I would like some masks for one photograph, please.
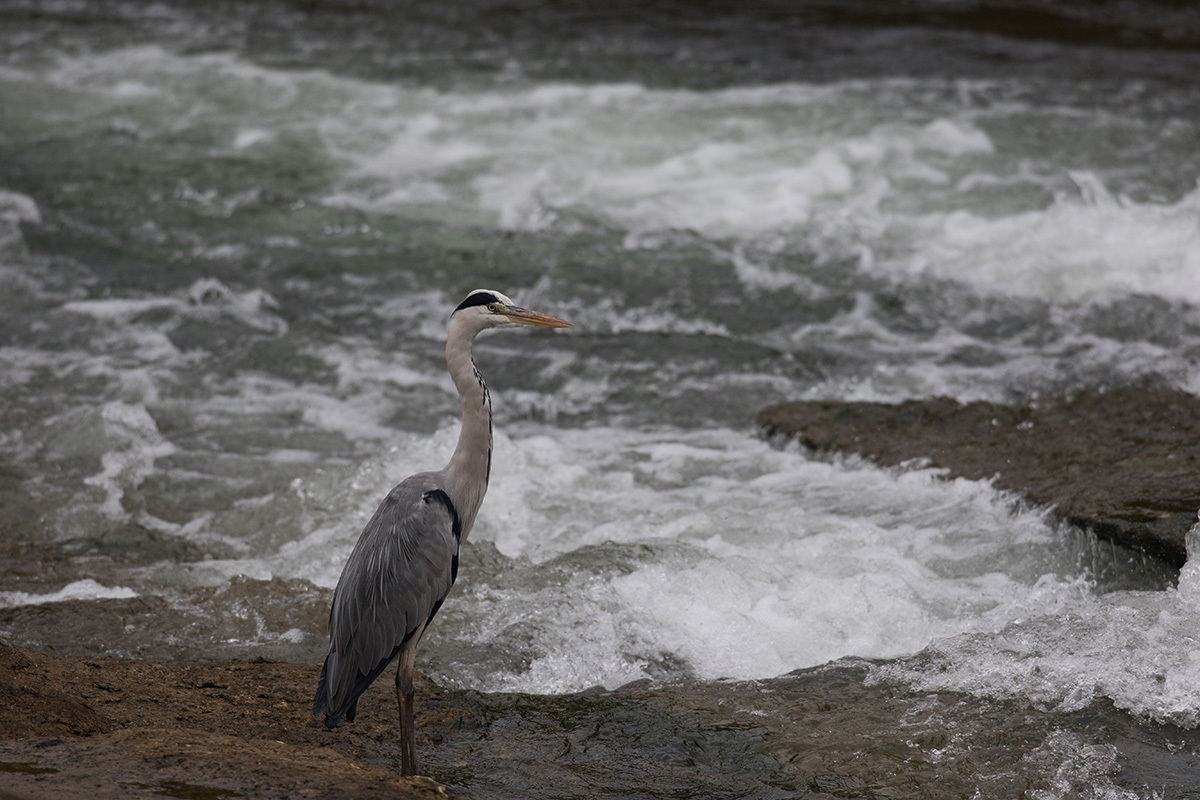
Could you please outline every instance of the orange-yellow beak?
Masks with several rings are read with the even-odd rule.
[[[562,328],[571,327],[570,323],[563,320],[543,313],[514,306],[510,306],[501,313],[513,322],[520,325],[556,328]]]

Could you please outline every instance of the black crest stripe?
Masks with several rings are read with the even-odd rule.
[[[492,303],[502,302],[494,293],[486,291],[475,291],[466,297],[455,310],[456,311],[475,306],[483,306]]]

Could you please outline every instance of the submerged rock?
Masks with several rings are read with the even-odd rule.
[[[1093,531],[1099,537],[1181,566],[1186,559],[1185,536],[1200,510],[1200,398],[1177,390],[1156,388],[1087,393],[1016,407],[986,402],[959,403],[947,398],[908,401],[897,405],[865,402],[790,402],[763,409],[756,420],[767,434],[792,437],[808,448],[858,453],[885,466],[916,460],[947,470],[947,476],[994,480],[995,487],[1018,493],[1034,504],[1049,506],[1058,518]]]
[[[24,797],[150,798],[168,796],[284,798],[434,798],[463,794],[478,798],[950,798],[1041,796],[1123,796],[1128,789],[1174,797],[1200,783],[1200,734],[1168,725],[1142,723],[1102,701],[1070,714],[1040,709],[1023,700],[997,700],[945,692],[914,692],[901,684],[870,678],[875,664],[852,659],[763,681],[688,681],[665,685],[641,681],[620,688],[554,696],[487,694],[420,683],[417,706],[418,746],[423,769],[439,781],[399,778],[395,702],[390,680],[379,680],[364,696],[357,721],[328,732],[308,712],[319,666],[257,661],[175,664],[57,657],[18,649],[0,639],[0,793]]]

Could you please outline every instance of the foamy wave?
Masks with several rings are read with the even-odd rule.
[[[837,115],[847,100],[838,90],[786,85],[703,93],[630,87],[538,87],[473,95],[396,92],[388,107],[326,123],[325,134],[338,155],[355,165],[348,184],[328,199],[333,204],[380,210],[440,204],[490,216],[500,227],[538,230],[554,223],[562,212],[597,214],[629,230],[684,229],[721,237],[791,230],[808,224],[831,207],[848,210],[874,205],[887,179],[943,184],[949,179],[936,162],[993,153],[990,138],[965,119],[936,118],[918,125],[880,120],[866,130],[831,130],[816,118]]]
[[[41,216],[37,204],[32,198],[22,194],[6,190],[0,189],[0,219],[17,222],[41,223]]]
[[[25,244],[20,229],[20,223],[41,223],[40,211],[35,201],[26,195],[6,190],[0,188],[0,252],[7,250],[18,250]]]
[[[527,670],[458,662],[438,675],[483,688],[541,692],[574,690],[598,683],[611,686],[636,678],[690,674],[706,678],[771,676],[849,655],[884,657],[910,653],[953,631],[992,631],[1048,608],[1064,608],[1091,590],[1077,569],[1075,551],[1035,513],[1018,513],[984,483],[939,481],[929,472],[894,473],[855,463],[812,462],[797,451],[778,451],[734,432],[640,434],[607,429],[515,440],[498,437],[491,493],[471,538],[492,544],[515,561],[498,574],[477,576],[444,612],[449,637],[467,638],[484,651],[500,643],[526,660]]]
[[[80,600],[124,599],[138,597],[137,593],[127,587],[106,587],[91,579],[83,579],[69,584],[59,591],[45,594],[35,594],[23,592],[0,592],[0,607],[17,607]]]
[[[911,271],[927,271],[1001,292],[1058,299],[1145,293],[1200,303],[1200,186],[1173,204],[1141,203],[1112,195],[1094,173],[1073,173],[1080,193],[1058,197],[1049,208],[996,218],[960,211],[929,216],[913,225],[925,235],[926,244],[895,266]]]
[[[783,239],[825,260],[849,261],[891,273],[930,272],[994,290],[1063,299],[1145,292],[1200,302],[1197,214],[1200,189],[1180,198],[1150,202],[1124,199],[1107,186],[1140,167],[1104,172],[1112,153],[1047,154],[1045,138],[1063,139],[1055,124],[1113,126],[1112,111],[1079,108],[1067,90],[1002,83],[861,79],[817,87],[797,84],[701,91],[653,89],[634,85],[529,85],[450,91],[366,82],[315,71],[282,71],[253,65],[228,54],[176,55],[151,46],[64,59],[44,75],[25,76],[85,106],[79,120],[116,120],[149,137],[195,125],[216,141],[212,149],[239,157],[294,159],[298,141],[335,176],[323,197],[328,205],[525,230],[577,226],[585,219],[626,230],[635,247],[654,242],[653,231],[691,230],[713,239]],[[248,199],[184,186],[179,190],[208,210],[227,215]],[[742,262],[738,274],[756,286],[776,289],[787,276],[754,270]],[[0,194],[0,205],[27,219],[36,212],[25,201]],[[226,257],[240,246],[228,243],[197,257]],[[1139,108],[1129,108],[1129,124],[1142,124]],[[1030,92],[1050,95],[1033,102]]]
[[[1200,725],[1200,698],[1194,689],[1200,682],[1200,653],[1197,649],[1197,632],[1200,628],[1200,557],[1200,525],[1189,534],[1189,561],[1181,572],[1178,587],[1161,592],[1119,592],[1099,597],[1084,597],[1063,609],[1046,609],[1027,619],[1016,619],[995,633],[967,635],[937,641],[917,657],[874,668],[870,681],[906,683],[921,691],[955,691],[993,697],[1026,697],[1043,706],[1062,711],[1078,710],[1105,696],[1118,707],[1156,721],[1194,728]]]
[[[63,304],[62,310],[113,323],[129,324],[136,318],[150,311],[169,311],[181,316],[212,319],[223,316],[229,317],[250,328],[263,333],[281,335],[287,332],[287,323],[278,314],[280,307],[272,296],[259,288],[238,293],[214,278],[201,278],[193,283],[182,296],[85,300],[73,301]]]
[[[86,478],[84,483],[97,489],[100,494],[95,506],[96,510],[113,519],[124,519],[130,515],[125,502],[130,499],[129,507],[135,508],[142,504],[132,500],[141,484],[153,471],[157,459],[175,452],[175,447],[162,437],[155,422],[143,405],[118,402],[105,403],[95,408],[80,408],[55,418],[41,447],[41,456],[50,463],[67,462],[74,460],[98,461],[101,468],[99,472]]]
[[[936,640],[975,641],[1040,619],[1035,646],[1051,649],[1060,633],[1056,616],[1101,606],[1075,540],[1056,531],[1039,512],[1022,510],[983,482],[941,480],[932,471],[889,472],[858,461],[814,461],[796,449],[778,450],[736,431],[642,432],[605,428],[527,437],[496,436],[491,489],[463,557],[460,585],[439,616],[438,634],[424,647],[432,675],[479,689],[557,692],[622,683],[643,677],[761,678],[847,656],[892,657],[915,653]],[[306,535],[234,560],[211,560],[190,567],[205,582],[228,580],[241,573],[267,578],[301,578],[331,589],[365,522],[393,483],[414,471],[441,467],[454,449],[458,426],[448,425],[433,436],[406,435],[392,451],[353,470],[327,470],[294,483],[290,492],[223,518],[224,531],[259,525],[264,515],[292,519]],[[1096,573],[1129,568],[1101,553]],[[474,653],[468,660],[454,655],[465,645]],[[1082,632],[1101,642],[1103,629]]]
[[[598,217],[629,231],[628,246],[654,246],[656,230],[691,230],[716,238],[784,239],[816,251],[819,258],[857,261],[870,268],[896,273],[929,272],[996,291],[1065,300],[1143,292],[1200,300],[1197,213],[1200,189],[1173,203],[1138,202],[1113,196],[1095,172],[1031,172],[1017,142],[1007,142],[1004,154],[971,115],[940,105],[922,109],[926,123],[897,118],[887,98],[896,85],[855,83],[818,90],[788,85],[705,93],[622,87],[547,87],[477,95],[396,95],[391,111],[325,127],[337,153],[355,168],[332,202],[378,211],[443,207],[509,228],[540,230],[575,215]],[[774,288],[793,283],[785,274],[766,274],[737,259],[738,274],[753,285]],[[1025,210],[1011,211],[1011,197],[1030,194]],[[1040,198],[1050,190],[1059,196],[1047,207]]]

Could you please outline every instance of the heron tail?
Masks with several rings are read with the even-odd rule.
[[[338,683],[346,683],[338,673],[339,666],[337,653],[331,651],[325,662],[319,679],[313,706],[313,716],[319,718],[324,713],[324,724],[329,729],[335,728],[344,717],[349,723],[355,720],[358,698],[388,666],[411,636],[406,639],[392,651],[390,655],[380,661],[370,673],[364,675],[356,670],[357,680],[346,690],[338,693],[343,695],[340,703],[336,703],[332,694],[337,691]],[[334,687],[333,693],[328,688],[332,680]]]

